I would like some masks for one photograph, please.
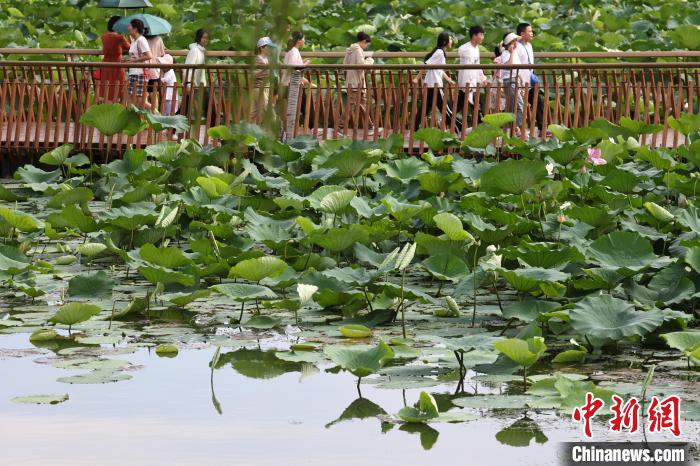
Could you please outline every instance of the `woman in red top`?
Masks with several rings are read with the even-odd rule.
[[[103,33],[102,38],[103,62],[122,62],[122,55],[129,52],[130,42],[122,35],[113,31],[113,25],[121,18],[118,16],[114,16],[109,19],[107,27],[108,32]],[[102,92],[100,93],[107,101],[122,100],[123,89],[126,81],[125,72],[123,68],[112,67],[108,68],[102,68],[100,71],[101,75],[99,79],[102,81]]]

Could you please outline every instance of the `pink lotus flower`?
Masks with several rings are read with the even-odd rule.
[[[588,148],[588,156],[586,162],[592,163],[594,165],[603,165],[608,164],[606,160],[602,158],[602,154],[601,149],[597,148]]]

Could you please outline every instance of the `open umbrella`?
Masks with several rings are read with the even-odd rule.
[[[100,0],[98,7],[103,8],[119,8],[126,9],[145,8],[154,6],[147,0]]]
[[[161,35],[169,33],[172,28],[171,24],[165,19],[149,14],[137,14],[124,17],[117,21],[113,27],[114,31],[121,33],[126,34],[129,23],[134,19],[140,19],[148,30],[148,35]]]

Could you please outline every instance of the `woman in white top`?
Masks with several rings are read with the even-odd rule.
[[[195,99],[196,102],[202,101],[202,106],[198,107],[196,116],[200,117],[207,114],[209,99],[209,91],[207,87],[207,78],[205,69],[199,68],[197,69],[188,69],[184,70],[183,85],[183,105],[181,111],[182,114],[188,116],[192,110],[191,99]],[[204,29],[198,29],[195,33],[195,42],[189,45],[189,50],[184,64],[193,65],[203,65],[206,61],[206,46],[208,45],[209,37],[208,32]],[[203,113],[199,113],[199,108],[203,108]]]
[[[426,77],[424,83],[427,89],[427,94],[420,111],[416,116],[415,125],[416,131],[420,127],[423,116],[428,117],[431,112],[432,103],[435,96],[435,92],[437,92],[436,103],[436,115],[441,116],[443,111],[443,105],[445,108],[445,129],[450,129],[453,117],[451,109],[444,99],[443,84],[443,80],[452,85],[456,84],[443,69],[431,69],[426,72]],[[447,32],[443,32],[438,35],[436,47],[430,53],[426,55],[424,63],[428,65],[442,65],[446,64],[446,58],[445,51],[451,47],[452,43],[452,38]],[[455,124],[456,131],[461,133],[461,122],[456,119]]]
[[[516,134],[519,134],[519,129],[522,123],[523,105],[522,89],[523,85],[521,74],[519,69],[501,69],[501,76],[506,97],[507,104],[506,111],[516,113]],[[522,64],[515,50],[520,36],[513,33],[508,33],[499,45],[499,50],[501,51],[500,60],[501,64],[515,65]],[[515,109],[516,105],[517,98],[517,110]]]
[[[145,28],[144,23],[138,19],[133,19],[130,23],[127,30],[129,35],[132,39],[131,45],[129,51],[128,63],[143,63],[147,62],[153,58],[147,40],[143,35]],[[145,68],[129,68],[129,75],[127,92],[130,99],[133,104],[140,108],[148,108],[149,106],[145,100],[144,86],[145,80],[144,76]]]
[[[305,121],[306,103],[306,94],[302,88],[310,87],[310,82],[303,76],[302,71],[285,68],[282,73],[281,84],[281,95],[286,97],[287,102],[286,111],[286,133],[290,138],[293,133],[295,125],[295,115],[299,113],[302,123]],[[303,60],[301,56],[300,49],[306,43],[303,31],[294,31],[289,42],[289,48],[284,57],[283,64],[293,66],[306,66],[311,62],[307,59]],[[308,114],[309,127],[313,127],[314,114],[312,106]],[[299,112],[296,111],[299,105]]]

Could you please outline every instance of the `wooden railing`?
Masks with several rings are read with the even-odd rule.
[[[199,89],[183,84],[182,78],[195,70],[192,66],[177,64],[171,66],[178,76],[178,85],[172,90],[180,102],[179,109],[193,124],[187,133],[145,131],[135,136],[115,135],[110,143],[120,152],[130,146],[191,137],[205,144],[217,144],[207,133],[208,128],[240,122],[259,123],[271,128],[281,128],[285,137],[292,138],[304,135],[320,139],[347,137],[354,140],[374,141],[401,134],[407,151],[423,151],[425,145],[414,137],[417,128],[436,127],[453,133],[462,138],[479,125],[479,110],[486,114],[504,111],[517,112],[516,98],[508,101],[507,96],[523,96],[522,121],[509,127],[510,134],[548,138],[546,128],[552,123],[572,127],[587,127],[594,119],[603,118],[615,123],[626,117],[664,127],[657,135],[643,135],[641,143],[653,146],[676,146],[684,142],[680,135],[668,128],[669,117],[698,111],[700,91],[700,62],[679,63],[547,64],[511,66],[497,65],[447,65],[441,66],[456,80],[458,70],[482,68],[489,77],[497,70],[506,75],[514,75],[518,69],[533,67],[540,79],[531,91],[529,83],[511,90],[496,79],[476,88],[444,86],[444,106],[439,105],[439,93],[414,80],[420,71],[426,72],[437,67],[422,65],[315,65],[295,70],[288,98],[275,99],[279,89],[268,81],[256,89],[255,73],[261,71],[245,65],[212,64],[199,66],[207,76],[208,88]],[[65,143],[74,144],[77,150],[103,152],[108,139],[80,122],[80,117],[91,104],[107,102],[129,103],[126,83],[95,80],[95,71],[124,66],[110,63],[67,62],[0,62],[0,151],[18,158],[41,153]],[[174,104],[166,105],[167,88],[160,86],[147,96],[152,108],[164,114],[178,110]],[[345,72],[363,71],[366,81],[365,93],[348,92],[345,82]],[[460,90],[472,95],[474,105],[456,109]],[[300,88],[296,85],[303,76],[310,81],[312,87]],[[363,94],[367,100],[363,105],[355,105]],[[451,119],[447,108],[455,113]],[[277,70],[266,70],[273,76]]]
[[[556,52],[535,50],[534,55],[535,60],[569,61],[574,62],[584,60],[613,60],[676,61],[681,61],[700,58],[700,51],[677,50],[673,51],[617,51],[595,52]],[[30,58],[38,56],[46,57],[61,56],[67,61],[89,61],[100,60],[103,51],[99,49],[32,48],[0,48],[0,57],[16,59],[21,56]],[[427,51],[406,52],[368,51],[364,53],[376,59],[388,60],[405,59],[414,59],[422,61]],[[225,51],[209,50],[206,55],[213,60],[225,59],[240,60],[253,58],[254,52],[250,51]],[[301,54],[305,58],[327,60],[342,60],[345,55],[345,51],[310,51],[302,50]],[[187,56],[188,50],[169,50],[166,52],[175,57],[182,57]],[[482,60],[489,60],[493,58],[493,53],[489,51],[481,51]],[[446,55],[448,59],[458,58],[458,52],[449,50]]]

